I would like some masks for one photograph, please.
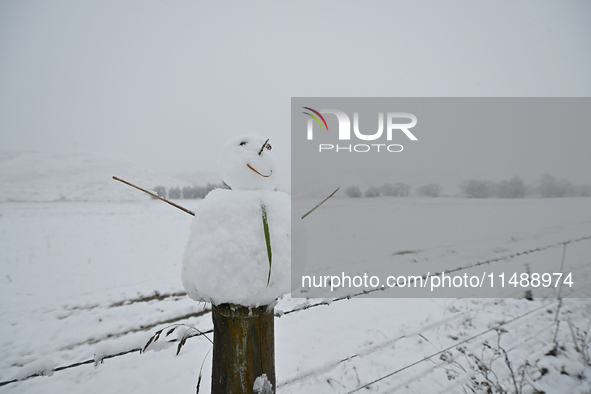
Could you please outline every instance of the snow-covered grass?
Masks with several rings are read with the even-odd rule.
[[[134,202],[7,202],[0,204],[0,281],[0,350],[0,382],[90,359],[100,361],[105,355],[142,347],[156,330],[175,323],[189,324],[203,331],[212,327],[208,306],[191,300],[183,294],[180,278],[181,261],[192,217],[161,202],[146,199]],[[582,341],[591,316],[590,298],[565,298],[559,313],[558,348],[554,349],[556,293],[534,293],[535,299],[382,299],[357,297],[276,317],[276,358],[278,393],[347,393],[377,379],[381,380],[357,392],[462,393],[477,381],[487,381],[475,366],[479,358],[508,392],[514,392],[512,376],[522,383],[522,392],[591,393],[591,367],[584,362]],[[373,259],[390,259],[398,265],[421,259],[438,259],[453,267],[551,244],[591,234],[589,199],[519,200],[405,199],[380,198],[373,200],[333,199],[305,220],[309,242],[309,269],[316,272],[344,262],[354,269],[362,270]],[[179,356],[175,356],[176,347],[156,347],[159,351],[138,352],[54,373],[52,377],[38,377],[0,387],[0,391],[15,393],[61,392],[92,393],[115,392],[195,392],[200,366],[211,346],[207,339],[198,336],[187,341]],[[520,268],[542,262],[559,267],[563,249],[559,246],[511,260]],[[584,267],[591,259],[591,240],[568,245],[565,268]],[[324,246],[326,237],[339,236],[342,244],[368,245],[364,250],[328,253]],[[285,297],[277,304],[276,311],[289,311],[307,300]],[[203,369],[202,393],[209,393],[210,353]],[[304,210],[317,204],[315,200],[294,201],[294,206]],[[589,282],[588,270],[580,269],[576,279]],[[198,201],[186,201],[186,208],[194,209]],[[513,371],[509,370],[504,351]]]

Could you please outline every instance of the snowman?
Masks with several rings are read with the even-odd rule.
[[[228,303],[251,307],[268,305],[291,290],[291,198],[285,193],[274,190],[277,184],[278,172],[271,145],[262,137],[252,134],[234,137],[224,146],[220,163],[223,180],[233,190],[221,189],[212,190],[198,205],[191,228],[191,233],[184,253],[182,271],[182,283],[190,298],[218,305]]]

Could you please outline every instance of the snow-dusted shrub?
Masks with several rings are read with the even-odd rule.
[[[574,194],[574,188],[570,181],[563,179],[559,180],[553,176],[548,174],[544,174],[541,179],[539,185],[538,189],[541,197],[546,198],[550,198],[563,197],[570,196]]]
[[[407,184],[402,182],[398,182],[393,184],[386,183],[380,187],[380,194],[384,196],[396,196],[394,197],[403,196],[409,196],[411,187]]]
[[[576,196],[584,197],[588,197],[591,196],[591,185],[577,185],[579,186],[575,186],[575,190],[574,191]]]
[[[362,197],[362,193],[359,187],[355,186],[351,186],[344,190],[345,195],[352,198],[357,198]]]
[[[196,185],[188,186],[183,187],[182,192],[182,199],[202,199],[206,197],[209,192],[216,189],[226,189],[230,188],[225,184],[220,184],[208,183],[204,186],[200,186]]]
[[[166,188],[163,186],[159,186],[161,185],[157,186],[156,186],[152,189],[155,193],[155,194],[159,196],[159,197],[166,198],[167,194],[166,192]],[[154,196],[153,198],[155,198]]]
[[[182,193],[180,188],[178,187],[174,187],[176,188],[170,188],[168,191],[168,195],[169,199],[181,199],[182,197]]]
[[[375,186],[371,186],[365,191],[364,196],[367,197],[378,197],[380,194],[380,190],[379,188]]]
[[[497,196],[501,198],[521,198],[525,197],[526,189],[524,181],[520,177],[515,176],[509,180],[504,180],[499,183],[497,187]]]
[[[182,198],[185,199],[194,199],[198,198],[201,193],[201,188],[195,185],[191,186],[186,186],[182,188]]]
[[[492,197],[495,191],[495,187],[494,183],[487,181],[483,181],[471,179],[459,185],[462,194],[468,197],[473,198],[487,198]]]
[[[439,197],[440,194],[442,189],[441,185],[432,183],[431,184],[427,184],[420,187],[416,189],[416,193],[418,196],[429,197]]]

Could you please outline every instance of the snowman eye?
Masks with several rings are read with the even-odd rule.
[[[272,148],[270,144],[267,144],[266,147],[268,150],[271,150]]]
[[[243,142],[240,142],[239,146],[243,146],[247,144],[247,142],[245,141],[241,141]]]

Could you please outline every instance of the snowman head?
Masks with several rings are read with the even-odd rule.
[[[277,184],[277,175],[276,162],[272,152],[272,148],[267,139],[255,134],[247,134],[232,138],[223,148],[220,164],[221,172],[224,182],[234,190],[259,189],[266,189],[273,190]]]

